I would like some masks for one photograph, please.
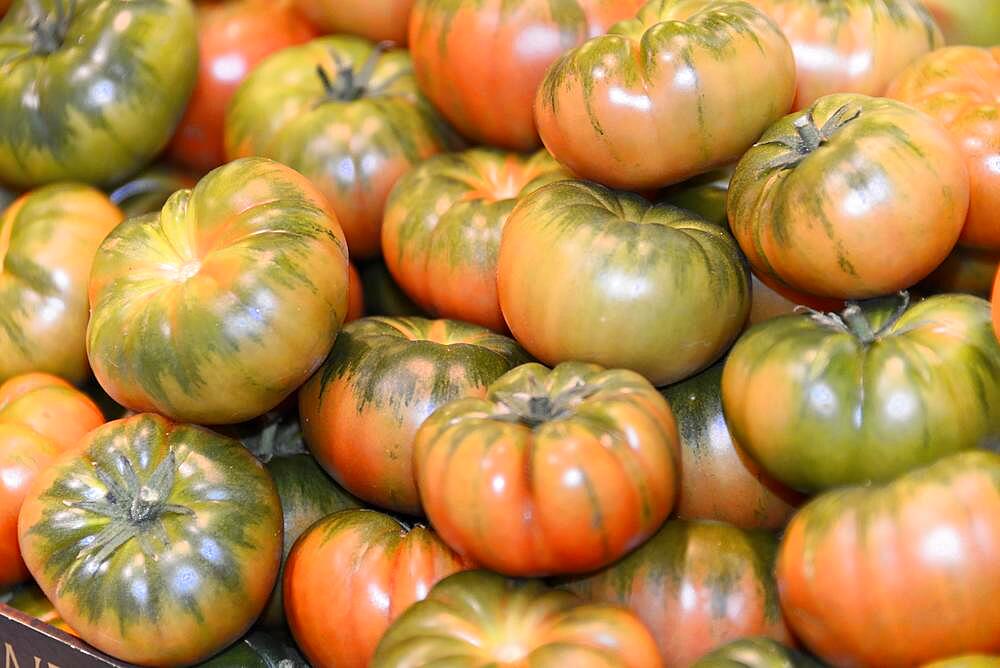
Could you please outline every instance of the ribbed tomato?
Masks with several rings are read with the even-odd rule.
[[[88,319],[87,285],[95,254],[102,241],[122,219],[122,213],[99,190],[79,184],[56,184],[35,189],[14,201],[0,217],[0,382],[18,374],[34,371],[53,373],[75,382],[83,382],[89,373],[85,345],[85,336]]]
[[[482,143],[512,150],[527,151],[540,145],[531,108],[536,92],[548,67],[567,49],[604,32],[615,22],[631,17],[642,4],[640,0],[415,0],[409,26],[409,42],[414,61],[414,70],[421,89],[452,124],[463,134]]]
[[[390,41],[400,46],[406,46],[410,13],[414,0],[295,0],[296,7],[324,34],[344,33],[358,35],[373,41]]]
[[[957,241],[969,207],[969,176],[964,157],[945,129],[923,113],[893,100],[839,93],[821,98],[805,111],[789,115],[771,127],[739,162],[729,189],[728,214],[731,227],[756,274],[802,292],[839,299],[876,297],[911,287],[943,261]]]
[[[738,159],[768,127],[789,111],[795,92],[795,68],[792,50],[777,26],[762,13],[743,2],[728,0],[650,0],[633,19],[619,23],[605,36],[595,38],[563,55],[546,73],[535,102],[535,116],[543,143],[554,156],[581,177],[628,190],[653,188],[681,181]]]
[[[1000,252],[1000,46],[990,49],[957,46],[937,50],[921,58],[902,71],[892,83],[886,95],[904,102],[929,114],[945,125],[960,147],[965,158],[971,180],[969,211],[959,242],[969,246]]]
[[[348,324],[340,334],[325,364],[299,392],[299,406],[304,436],[313,455],[333,477],[356,496],[382,507],[411,514],[420,513],[420,503],[412,468],[412,442],[420,424],[441,405],[459,397],[484,395],[488,385],[528,357],[513,340],[482,328],[457,321],[404,318],[369,317]]]
[[[496,269],[502,228],[518,200],[545,185],[572,176],[544,150],[529,156],[476,147],[461,153],[450,153],[430,158],[400,180],[389,199],[382,229],[383,254],[386,264],[398,283],[420,306],[437,316],[462,320],[503,332],[507,328],[497,298]]]
[[[680,456],[676,424],[667,403],[645,379],[630,370],[607,370],[597,365],[569,362],[550,370],[535,363],[520,366],[491,383],[484,398],[470,398],[446,404],[431,415],[416,433],[413,456],[416,481],[426,514],[447,543],[484,566],[508,575],[531,576],[585,572],[605,565],[627,553],[653,533],[670,513],[677,492]]]
[[[704,656],[694,663],[691,668],[824,668],[823,664],[801,652],[766,637],[745,638],[731,642]]]
[[[991,332],[988,302],[966,295],[942,295],[909,306],[906,299],[886,298],[849,306],[841,315],[816,313],[785,316],[753,327],[736,343],[727,360],[722,379],[723,406],[732,435],[769,474],[795,489],[813,492],[841,485],[886,480],[960,450],[1000,445],[1000,345]]]
[[[498,293],[503,314],[515,338],[532,354],[549,365],[572,360],[591,362],[610,368],[632,369],[647,377],[655,386],[677,382],[710,365],[728,348],[744,324],[750,305],[749,274],[737,246],[726,230],[680,208],[651,204],[643,198],[584,181],[561,181],[539,189],[519,201],[503,230],[498,263]]]
[[[584,602],[570,592],[550,589],[537,581],[506,579],[491,572],[479,570],[455,574],[438,583],[423,601],[416,603],[391,626],[379,644],[370,668],[420,668],[427,665],[496,666],[528,666],[534,668],[663,668],[656,645],[648,629],[632,614],[619,606]]]
[[[1000,578],[996,577],[1000,556],[1000,454],[968,451],[906,474],[885,486],[863,486],[830,491],[811,502],[794,517],[783,538],[777,562],[777,575],[782,605],[790,627],[813,651],[836,666],[911,666],[961,653],[1000,652]]]
[[[777,590],[772,571],[778,544],[774,535],[764,531],[743,531],[722,523],[673,520],[666,523],[652,538],[622,560],[603,570],[563,585],[590,600],[621,604],[633,610],[654,634],[666,668],[688,666],[706,653],[734,639],[763,635],[785,643],[792,639],[782,617]]]
[[[314,525],[296,543],[288,559],[284,578],[285,608],[291,630],[299,645],[314,666],[336,668],[365,668],[369,666],[379,640],[390,624],[415,602],[422,600],[437,582],[448,575],[471,568],[472,564],[455,553],[431,531],[420,525],[408,526],[390,516],[371,510],[347,510],[330,515]]]

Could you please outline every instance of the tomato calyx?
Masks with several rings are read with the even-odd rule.
[[[812,107],[793,121],[796,135],[787,135],[765,142],[759,142],[753,146],[780,145],[788,150],[765,164],[764,170],[793,168],[828,141],[840,130],[861,115],[860,107],[848,116],[850,105],[846,104],[836,110],[821,127],[816,125]]]
[[[554,394],[547,391],[533,376],[528,383],[529,387],[525,390],[513,392],[495,392],[493,396],[500,405],[500,409],[493,417],[500,420],[518,422],[532,428],[544,423],[567,418],[574,413],[578,405],[596,392],[595,388],[588,386],[582,379]]]
[[[330,101],[348,102],[356,100],[361,98],[373,90],[371,80],[378,62],[384,53],[395,45],[390,41],[383,41],[376,44],[373,50],[356,73],[352,65],[344,62],[336,51],[331,52],[336,68],[332,77],[325,67],[319,64],[315,68],[324,90],[325,96],[320,104]],[[382,83],[380,87],[385,88],[405,72],[400,71]]]
[[[44,55],[50,54],[58,50],[62,45],[76,11],[76,0],[55,0],[55,16],[47,15],[39,0],[28,0],[28,6],[32,16],[29,25],[33,38],[32,50],[37,54]]]
[[[866,314],[863,304],[868,302],[846,301],[847,306],[840,314],[820,312],[805,306],[796,307],[796,312],[808,314],[813,320],[823,325],[852,334],[865,346],[870,345],[893,326],[909,307],[910,303],[910,294],[906,291],[901,291],[897,296],[900,300],[895,310],[885,322],[876,330],[872,325]],[[882,301],[886,298],[878,298],[870,302]]]

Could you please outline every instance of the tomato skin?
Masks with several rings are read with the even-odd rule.
[[[784,315],[795,313],[801,306],[825,312],[842,310],[844,306],[843,300],[818,297],[799,292],[785,286],[771,278],[761,278],[755,273],[751,272],[752,290],[752,303],[750,312],[747,322],[748,327],[758,323]]]
[[[193,187],[197,184],[198,178],[186,171],[166,163],[157,163],[131,177],[125,182],[110,190],[108,197],[112,203],[119,207],[126,218],[152,213],[159,212],[172,194],[179,190]]]
[[[59,451],[55,444],[27,427],[14,423],[0,422],[0,588],[30,580],[30,574],[22,558],[18,544],[17,524],[18,514],[30,486],[38,476],[56,457]]]
[[[989,49],[957,46],[937,50],[915,61],[894,79],[886,94],[927,113],[946,126],[960,148],[965,158],[971,180],[971,202],[959,243],[972,247],[1000,252],[1000,169],[996,168],[1000,161],[1000,46]]]
[[[990,0],[922,0],[943,32],[949,45],[968,45],[986,47],[994,46],[1000,43],[1000,6]]]
[[[181,190],[171,196],[161,213],[132,218],[115,229],[97,252],[89,288],[92,313],[88,329],[88,354],[96,378],[114,400],[135,411],[152,411],[201,424],[235,423],[254,418],[277,406],[315,371],[331,347],[347,311],[348,268],[347,249],[340,227],[321,195],[301,174],[268,159],[250,158],[235,161],[208,173],[193,190]]]
[[[998,267],[998,272],[994,282],[991,300],[992,319],[994,332],[998,340],[1000,340],[1000,267]]]
[[[759,11],[743,3],[726,0],[650,0],[633,19],[616,24],[606,36],[598,37],[564,54],[547,72],[535,99],[535,117],[544,145],[557,159],[581,177],[624,190],[641,190],[676,183],[739,159],[767,127],[789,111],[795,91],[795,71],[792,50],[776,25]],[[650,150],[651,139],[657,150]]]
[[[33,29],[36,2],[18,0],[0,22],[0,62],[5,63],[0,85],[0,117],[6,120],[0,128],[0,181],[24,189],[58,181],[78,181],[102,186],[121,181],[153,159],[166,144],[182,114],[194,84],[197,59],[194,11],[189,0],[170,0],[137,4],[129,0],[72,3],[67,9],[65,26],[57,26],[59,18],[53,1],[42,4],[45,15],[40,32]]]
[[[1000,589],[995,567],[1000,561],[1000,454],[980,451],[957,454],[902,476],[887,485],[853,487],[830,491],[809,503],[794,517],[782,539],[776,569],[782,605],[790,627],[815,653],[836,666],[911,666],[961,653],[1000,652],[1000,615],[995,605]]]
[[[528,357],[513,340],[474,325],[454,321],[407,318],[367,317],[345,326],[323,366],[299,392],[299,408],[304,437],[311,451],[323,468],[351,493],[381,507],[409,514],[420,513],[420,501],[414,480],[412,462],[412,443],[418,427],[438,406],[463,396],[483,396],[489,384]]]
[[[644,378],[628,370],[607,370],[596,365],[568,362],[549,370],[535,363],[520,366],[491,383],[484,398],[469,398],[446,404],[429,417],[418,430],[413,447],[414,472],[426,514],[447,544],[481,564],[504,575],[531,576],[586,572],[605,565],[627,553],[655,531],[671,511],[677,491],[680,456],[676,423],[666,402]],[[500,544],[488,536],[505,536]]]
[[[619,606],[585,602],[570,592],[546,588],[540,581],[507,579],[489,571],[477,570],[454,574],[438,583],[424,600],[413,605],[391,626],[381,641],[371,664],[372,668],[413,668],[448,661],[465,666],[531,666],[535,668],[603,668],[662,668],[663,664],[651,634],[636,617]]]
[[[823,664],[798,651],[766,637],[756,637],[735,640],[702,657],[692,665],[692,668],[824,668]]]
[[[516,151],[531,151],[540,144],[532,111],[533,100],[547,69],[567,49],[604,32],[615,22],[631,17],[642,4],[642,0],[557,0],[553,3],[534,0],[415,0],[409,26],[409,42],[414,61],[414,69],[420,88],[448,120],[465,136],[479,143]],[[490,94],[482,94],[485,81]]]
[[[227,109],[225,134],[226,152],[228,159],[256,155],[272,158],[297,170],[313,181],[329,202],[343,228],[353,259],[368,258],[379,255],[381,225],[386,198],[399,177],[424,159],[457,145],[457,139],[427,100],[418,92],[408,52],[396,49],[379,53],[375,44],[358,37],[339,35],[319,38],[300,46],[288,48],[265,59],[241,84]],[[332,86],[345,86],[337,92],[327,92],[317,69],[322,67]],[[375,64],[368,81],[361,81],[365,62],[372,59]]]
[[[583,181],[563,181],[543,187],[520,200],[503,228],[498,265],[498,287],[501,309],[513,335],[530,353],[547,365],[572,360],[637,371],[658,386],[682,380],[710,365],[728,348],[745,322],[750,304],[749,278],[745,262],[727,231],[684,210],[664,205],[654,206],[642,198]]]
[[[382,229],[383,254],[387,266],[399,285],[423,308],[439,317],[459,319],[502,332],[507,329],[497,298],[496,267],[502,229],[518,199],[551,182],[571,177],[545,150],[529,156],[476,147],[461,153],[451,153],[432,157],[400,179],[388,201]]]
[[[339,0],[296,0],[296,5],[303,15],[324,34],[336,34],[340,33],[355,34],[375,42],[390,41],[405,48],[407,41],[407,30],[411,10],[414,0]]]
[[[316,37],[315,29],[294,9],[293,0],[236,0],[222,4],[198,7],[198,32],[199,52],[197,80],[189,103],[167,150],[172,160],[191,169],[204,173],[224,163],[224,124],[226,108],[237,88],[255,66],[271,54],[287,47],[304,43]]]
[[[39,188],[20,197],[0,215],[0,315],[0,383],[18,374],[34,371],[53,373],[75,382],[83,382],[89,374],[85,348],[85,332],[88,320],[87,283],[97,248],[106,236],[122,220],[122,213],[102,193],[91,187],[78,184],[57,184]]]
[[[922,668],[1000,668],[1000,656],[972,655],[962,655],[932,662],[923,665]]]
[[[985,300],[967,295],[933,296],[902,311],[900,300],[889,298],[862,304],[860,314],[849,317],[811,314],[786,316],[754,326],[736,344],[728,357],[722,378],[723,409],[734,438],[774,477],[799,491],[814,492],[841,485],[885,481],[944,456],[966,449],[992,446],[1000,440],[1000,345],[990,331],[989,307]]]
[[[813,0],[747,0],[772,18],[786,35],[796,56],[796,95],[792,111],[804,110],[821,97],[837,93],[854,93],[872,96],[883,95],[893,77],[914,60],[944,44],[942,33],[920,0],[836,0],[832,2],[817,2]]]
[[[371,510],[347,510],[330,515],[314,525],[299,539],[288,559],[285,577],[285,607],[290,627],[299,646],[314,665],[342,668],[364,668],[369,665],[379,639],[394,620],[414,603],[424,598],[429,590],[444,577],[472,567],[471,563],[456,554],[430,530],[420,525],[409,528],[390,516]]]
[[[271,668],[278,666],[305,666],[305,661],[289,638],[258,631],[252,631],[224,652],[199,665],[199,668]]]
[[[78,452],[67,452],[39,475],[26,497],[19,518],[19,542],[27,567],[64,620],[88,643],[124,661],[144,665],[190,665],[215,654],[242,635],[262,611],[273,588],[281,557],[282,527],[280,503],[271,475],[240,443],[197,426],[174,423],[158,415],[142,414],[106,424],[87,435]]]
[[[988,298],[995,273],[1000,265],[1000,250],[996,251],[982,250],[958,245],[939,267],[919,284],[920,288],[935,293],[949,293],[960,292]]]
[[[89,432],[104,423],[104,417],[98,406],[87,396],[59,377],[43,373],[30,373],[13,377],[0,385],[0,424],[17,424],[27,428],[51,443],[60,452],[75,449],[82,438]]]
[[[839,93],[821,98],[806,112],[791,114],[772,126],[739,162],[730,186],[727,210],[731,229],[757,275],[809,294],[839,299],[861,299],[885,295],[911,287],[941,263],[956,244],[969,205],[969,175],[964,159],[945,129],[921,112],[893,100]]]
[[[395,282],[383,260],[379,258],[361,265],[360,271],[365,297],[365,315],[374,316],[416,316],[425,317],[429,316],[419,306],[415,305]]]
[[[365,309],[364,290],[361,278],[353,263],[349,263],[349,282],[348,295],[349,299],[347,313],[345,319],[345,323],[353,321],[363,317]]]

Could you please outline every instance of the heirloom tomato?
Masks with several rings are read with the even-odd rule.
[[[941,32],[920,0],[747,0],[770,16],[779,26],[791,44],[795,56],[797,88],[793,111],[805,109],[820,97],[836,93],[856,93],[875,96],[883,94],[894,76],[915,59],[944,44]]]
[[[749,274],[735,242],[726,230],[684,210],[666,205],[653,205],[638,196],[582,181],[563,181],[543,187],[520,200],[503,228],[498,264],[498,291],[502,313],[515,338],[533,355],[549,365],[574,360],[636,370],[656,385],[677,382],[707,367],[727,349],[742,328],[750,306]]]
[[[479,142],[511,150],[525,151],[537,148],[539,141],[532,112],[535,95],[548,67],[567,49],[604,32],[615,22],[631,17],[642,4],[640,0],[415,0],[409,26],[409,42],[414,62],[414,70],[421,89],[441,112],[462,134]]]
[[[785,525],[801,499],[797,494],[768,475],[732,438],[723,413],[721,397],[721,380],[724,362],[718,362],[707,370],[682,382],[660,390],[669,403],[678,425],[681,448],[680,485],[675,514],[682,519],[722,520],[743,529],[779,529]]]
[[[773,279],[797,291],[825,297],[851,299],[874,297],[911,287],[941,263],[956,244],[969,206],[969,174],[962,154],[945,129],[923,113],[894,100],[839,93],[818,99],[808,110],[789,115],[771,127],[739,162],[729,189],[728,214],[731,228],[755,272],[764,279]]]
[[[961,653],[1000,652],[1000,578],[996,577],[1000,556],[1000,454],[967,451],[902,476],[887,485],[850,487],[827,492],[805,506],[791,521],[782,540],[776,568],[782,606],[789,625],[811,650],[836,666],[911,666]]]
[[[236,0],[215,5],[201,5],[198,10],[198,31],[199,55],[197,80],[190,101],[168,148],[168,155],[175,161],[197,171],[206,172],[224,163],[224,125],[226,108],[237,88],[255,66],[269,55],[284,48],[306,42],[316,36],[315,29],[294,9],[293,0]]]
[[[119,182],[149,162],[166,144],[182,114],[194,84],[197,61],[194,12],[190,0],[161,0],[142,2],[131,0],[17,0],[0,23],[0,168],[0,181],[23,188],[64,180],[103,184]]]
[[[752,637],[733,641],[702,657],[692,664],[692,668],[824,668],[824,664],[798,651],[767,637]]]
[[[104,418],[100,409],[90,398],[59,377],[43,373],[30,373],[13,377],[0,385],[0,424],[15,424],[30,430],[38,437],[50,442],[59,452],[74,449],[85,434],[104,423]]]
[[[423,316],[427,315],[422,309],[413,303],[410,299],[395,282],[382,259],[378,258],[361,265],[360,270],[361,279],[365,296],[365,315],[378,316]]]
[[[725,365],[722,381],[723,408],[734,438],[774,477],[797,490],[814,492],[841,485],[887,480],[959,450],[1000,445],[1000,345],[991,331],[989,305],[985,300],[968,295],[943,295],[930,298],[907,308],[907,299],[882,298],[861,304],[851,303],[840,315],[817,313],[784,316],[752,327],[734,346]]]
[[[731,167],[706,173],[667,188],[660,192],[657,198],[657,202],[671,205],[694,212],[711,222],[724,226],[728,225],[726,214],[726,203],[729,182],[732,174]]]
[[[140,665],[188,665],[210,657],[242,635],[262,611],[274,585],[281,557],[282,522],[279,499],[269,473],[240,443],[197,426],[173,423],[159,415],[143,414],[105,424],[85,437],[79,452],[67,453],[39,475],[25,500],[19,519],[20,547],[30,571],[65,621],[86,641],[112,656]]]
[[[380,642],[371,668],[412,668],[445,663],[472,667],[503,666],[529,666],[536,668],[661,668],[663,664],[649,630],[632,614],[619,606],[585,602],[570,592],[550,589],[538,581],[508,579],[487,571],[479,570],[454,574],[438,583],[423,601],[415,603],[391,626]]]
[[[299,645],[315,666],[337,668],[364,668],[369,665],[377,644],[388,626],[413,603],[424,598],[436,582],[449,575],[469,568],[473,565],[455,553],[431,531],[420,525],[409,527],[393,517],[371,510],[346,510],[331,515],[316,524],[296,543],[288,560],[285,573],[285,608],[291,630]]]
[[[348,253],[339,225],[320,194],[303,176],[274,161],[249,157],[215,169],[192,188],[173,193],[160,213],[131,218],[115,229],[98,250],[89,286],[92,314],[88,329],[88,353],[95,375],[112,399],[135,411],[151,411],[204,424],[236,423],[258,416],[275,407],[312,374],[328,352],[347,312]]]
[[[928,8],[943,32],[948,44],[957,45],[968,45],[988,47],[1000,44],[1000,5],[993,0],[923,0],[923,4]]]
[[[522,365],[491,383],[484,398],[468,398],[443,405],[424,422],[415,437],[413,460],[417,485],[425,512],[442,538],[459,552],[500,573],[517,576],[533,576],[590,571],[619,558],[651,535],[671,512],[677,491],[680,457],[677,428],[668,404],[646,380],[632,371],[603,369],[597,365],[569,362],[549,370],[537,363]]]
[[[432,157],[399,180],[388,201],[382,231],[383,256],[390,271],[409,296],[428,311],[438,316],[471,322],[498,331],[507,331],[497,298],[496,267],[502,228],[518,200],[546,184],[572,176],[544,150],[529,156],[481,148]]]
[[[760,12],[743,2],[728,0],[650,0],[634,19],[616,24],[608,35],[596,38],[566,53],[547,72],[536,97],[535,114],[541,139],[551,153],[578,175],[613,187],[633,190],[657,187],[681,181],[738,159],[766,128],[789,111],[795,91],[795,67],[790,45],[775,24]]]
[[[363,286],[360,275],[354,265],[349,263],[349,271],[348,306],[345,323],[361,318],[364,314],[365,308]]]
[[[32,582],[0,592],[0,603],[29,615],[48,625],[77,637],[76,632],[68,626],[38,586]],[[19,668],[15,662],[11,668]]]
[[[791,636],[783,621],[772,569],[778,545],[774,534],[763,531],[743,531],[722,523],[673,520],[668,522],[646,543],[617,563],[584,578],[568,582],[563,585],[589,600],[620,604],[630,608],[647,625],[657,642],[666,667],[686,667],[708,652],[732,640],[748,636],[763,635],[784,642],[790,641]]]
[[[307,665],[299,652],[290,640],[285,641],[283,637],[260,631],[253,631],[222,653],[203,663],[198,664],[198,668],[297,668]]]
[[[454,145],[452,132],[417,90],[408,53],[351,36],[330,36],[281,51],[264,60],[239,87],[227,111],[225,135],[226,154],[230,159],[260,154],[291,166],[312,180],[329,201],[342,226],[353,258],[365,258],[378,255],[383,211],[387,196],[399,177],[421,161]]]
[[[296,6],[309,21],[324,33],[345,33],[358,35],[373,41],[390,41],[399,46],[406,46],[407,31],[413,0],[295,0]]]
[[[914,62],[895,79],[886,94],[929,114],[947,127],[965,157],[971,181],[969,211],[959,240],[961,244],[1000,252],[1000,46],[990,49],[957,46],[937,50]]]
[[[935,293],[963,292],[988,299],[995,274],[1000,263],[1000,250],[993,251],[966,247],[959,245],[954,248],[952,252],[941,265],[919,284],[919,288]]]
[[[442,404],[464,396],[484,395],[489,384],[528,357],[513,340],[474,325],[456,321],[407,318],[368,317],[348,324],[340,334],[324,365],[298,393],[303,432],[310,450],[322,466],[349,491],[368,502],[396,511],[414,514],[420,512],[420,501],[414,481],[412,462],[412,441],[419,425]]]
[[[85,345],[85,337],[88,318],[87,283],[98,246],[122,218],[122,213],[99,191],[81,184],[55,184],[36,189],[16,200],[0,217],[0,382],[18,374],[34,371],[51,372],[75,382],[83,382],[89,374]]]
[[[194,187],[199,180],[192,175],[171,165],[163,163],[153,165],[135,175],[125,182],[110,190],[108,197],[112,203],[119,207],[127,218],[160,211],[170,196],[178,190]]]

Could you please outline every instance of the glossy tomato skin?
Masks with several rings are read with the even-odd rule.
[[[414,0],[295,0],[295,4],[305,17],[324,34],[337,34],[344,33],[357,35],[376,42],[390,41],[399,46],[406,46],[409,19]]]
[[[422,526],[407,527],[393,517],[371,510],[347,510],[329,516],[316,524],[297,542],[289,558],[285,576],[286,610],[290,627],[299,645],[314,665],[342,668],[364,668],[369,665],[379,639],[392,622],[412,604],[424,598],[437,582],[448,575],[470,568],[472,564],[455,553],[430,530]]]
[[[838,311],[844,308],[844,300],[819,297],[795,291],[772,278],[762,278],[755,273],[751,271],[751,282],[752,302],[749,316],[747,322],[748,327],[758,323],[784,315],[795,313],[802,307],[823,311]]]
[[[601,571],[564,585],[587,599],[624,605],[640,617],[656,638],[665,666],[687,666],[706,653],[732,640],[748,636],[763,635],[782,642],[790,642],[790,634],[783,621],[772,570],[777,549],[777,539],[769,531],[746,532],[723,523],[670,520],[648,541],[620,561]]]
[[[692,665],[692,668],[823,668],[823,664],[809,656],[769,638],[763,637],[752,637],[733,641],[702,657]]]
[[[503,315],[515,338],[534,356],[548,365],[571,360],[593,362],[609,368],[635,369],[657,386],[683,380],[711,364],[729,347],[743,325],[750,306],[749,273],[735,243],[725,230],[686,211],[665,205],[654,206],[642,198],[583,181],[563,181],[543,187],[519,201],[503,230],[498,263],[498,292]]]
[[[1000,250],[995,251],[970,248],[958,245],[940,266],[919,284],[919,288],[935,293],[949,293],[960,292],[988,298],[996,271],[1000,265]]]
[[[398,283],[416,303],[437,316],[467,321],[501,332],[507,331],[497,296],[496,267],[502,228],[518,200],[546,184],[572,177],[546,151],[540,151],[530,156],[476,147],[460,153],[451,153],[432,157],[400,179],[388,202],[382,229],[383,256],[390,271]]]
[[[910,287],[942,263],[958,239],[969,205],[969,174],[963,157],[946,130],[923,113],[893,100],[839,93],[821,98],[805,112],[791,114],[772,126],[740,161],[730,185],[728,204],[729,225],[756,274],[807,294],[840,299],[861,299],[880,296]]]
[[[278,52],[261,63],[239,87],[227,112],[225,138],[228,159],[260,154],[286,164],[310,178],[329,201],[342,226],[353,258],[368,258],[379,254],[381,225],[385,201],[398,178],[422,160],[456,145],[454,134],[417,89],[408,53],[400,49],[378,52],[375,44],[361,38],[341,35],[322,38]],[[317,68],[322,68],[331,85],[340,89],[327,92]],[[368,60],[374,63],[367,81],[363,73]]]
[[[1000,440],[1000,345],[991,332],[988,302],[968,295],[943,295],[930,298],[902,311],[899,299],[873,300],[850,315],[806,314],[787,316],[760,324],[747,332],[730,352],[722,377],[722,397],[726,418],[735,438],[772,476],[794,488],[811,493],[841,485],[887,480],[946,455],[966,449],[995,446]]]
[[[570,592],[546,588],[540,581],[507,579],[485,570],[457,573],[439,582],[424,600],[413,605],[389,629],[381,641],[371,664],[372,668],[416,668],[437,662],[449,660],[459,665],[480,668],[501,665],[523,665],[535,668],[605,668],[662,668],[663,664],[651,634],[634,615],[619,606],[585,602]]]
[[[39,188],[20,197],[0,215],[0,364],[0,382],[19,374],[34,371],[54,373],[76,382],[83,382],[89,374],[85,346],[85,333],[88,320],[87,284],[95,254],[101,242],[122,219],[122,213],[99,190],[80,184],[57,184]]]
[[[356,496],[381,507],[410,514],[420,513],[420,502],[413,476],[412,457],[413,438],[420,424],[438,407],[459,397],[484,395],[489,384],[528,357],[513,340],[480,327],[456,321],[409,318],[368,317],[351,323],[343,329],[324,365],[299,392],[299,406],[304,436],[313,456],[341,484]]]
[[[538,147],[539,139],[532,112],[535,95],[548,67],[567,49],[604,32],[615,22],[631,17],[642,4],[642,0],[557,0],[550,2],[535,0],[415,0],[409,26],[409,42],[414,61],[414,69],[420,88],[448,120],[464,135],[480,143],[517,151],[529,151]]]
[[[729,0],[650,0],[632,20],[620,22],[608,33],[566,53],[548,70],[535,100],[535,117],[543,143],[556,158],[581,177],[626,190],[654,188],[678,182],[734,161],[747,150],[767,127],[789,111],[795,91],[795,69],[791,48],[775,24],[753,7]]]
[[[721,383],[724,361],[720,361],[705,371],[684,381],[660,390],[669,403],[678,425],[681,447],[681,482],[675,513],[680,519],[715,520],[732,524],[743,529],[779,529],[784,526],[802,500],[799,495],[767,474],[733,439],[724,416],[721,397]]]
[[[303,666],[305,662],[302,656],[289,638],[260,631],[252,631],[224,652],[203,663],[199,664],[199,668],[273,668],[277,666]]]
[[[905,475],[884,486],[851,487],[827,492],[807,505],[792,520],[782,540],[776,570],[783,609],[790,626],[811,650],[834,665],[911,666],[961,653],[1000,652],[1000,615],[994,603],[1000,594],[996,568],[1000,560],[1000,455],[987,452],[968,452],[949,457]]]
[[[339,225],[320,194],[303,176],[273,161],[247,157],[214,170],[193,189],[172,194],[161,213],[129,219],[110,235],[97,253],[89,287],[92,315],[88,330],[88,354],[95,375],[112,399],[134,411],[151,411],[204,424],[236,423],[253,418],[275,407],[312,374],[329,351],[347,311],[347,249]]]
[[[928,52],[943,46],[944,40],[940,30],[920,0],[759,0],[747,0],[775,21],[787,37],[795,54],[796,68],[796,94],[793,111],[803,110],[819,98],[833,93],[855,93],[872,96],[883,95],[895,75],[916,59]]]
[[[198,32],[199,52],[197,80],[191,98],[168,149],[171,159],[191,169],[204,173],[224,163],[224,124],[226,108],[237,88],[255,66],[269,55],[282,49],[309,41],[316,36],[315,30],[294,7],[294,0],[236,0],[217,5],[203,5],[198,8]]]
[[[117,183],[146,164],[166,145],[188,101],[195,79],[197,59],[194,12],[190,0],[168,0],[140,3],[124,0],[107,2],[41,3],[18,0],[0,23],[0,61],[5,64],[0,84],[0,118],[6,119],[0,131],[0,182],[26,188],[63,180],[100,184]],[[36,4],[41,6],[45,16],[39,28],[33,30]]]
[[[20,508],[31,484],[38,476],[57,456],[59,451],[53,443],[36,432],[20,424],[0,422],[0,587],[5,587],[29,580],[30,574],[21,556],[17,536],[17,521]]]
[[[919,59],[904,70],[893,81],[886,95],[908,104],[929,114],[946,126],[960,147],[965,158],[971,180],[970,205],[959,243],[972,247],[1000,252],[1000,160],[1000,46],[989,49],[957,46],[937,50]]]
[[[428,418],[416,434],[413,459],[417,484],[426,514],[447,543],[489,569],[511,576],[536,576],[585,572],[604,566],[634,548],[655,531],[671,511],[677,491],[680,457],[676,424],[667,403],[645,379],[630,370],[607,370],[596,365],[568,362],[550,370],[536,363],[519,366],[491,384],[484,398],[470,398],[449,403]]]
[[[988,47],[1000,44],[1000,6],[990,0],[922,0],[943,32],[948,45],[967,45]]]
[[[0,424],[17,424],[29,429],[49,442],[60,452],[76,448],[80,440],[90,431],[104,423],[104,417],[98,406],[86,395],[61,378],[43,373],[30,373],[14,377],[0,385]]]
[[[274,585],[281,557],[282,526],[280,502],[269,473],[240,443],[199,427],[174,423],[154,414],[142,414],[107,424],[89,434],[78,453],[68,452],[38,477],[24,503],[19,519],[19,543],[30,571],[65,621],[93,646],[125,661],[142,665],[189,665],[209,657],[240,637],[262,611]]]

